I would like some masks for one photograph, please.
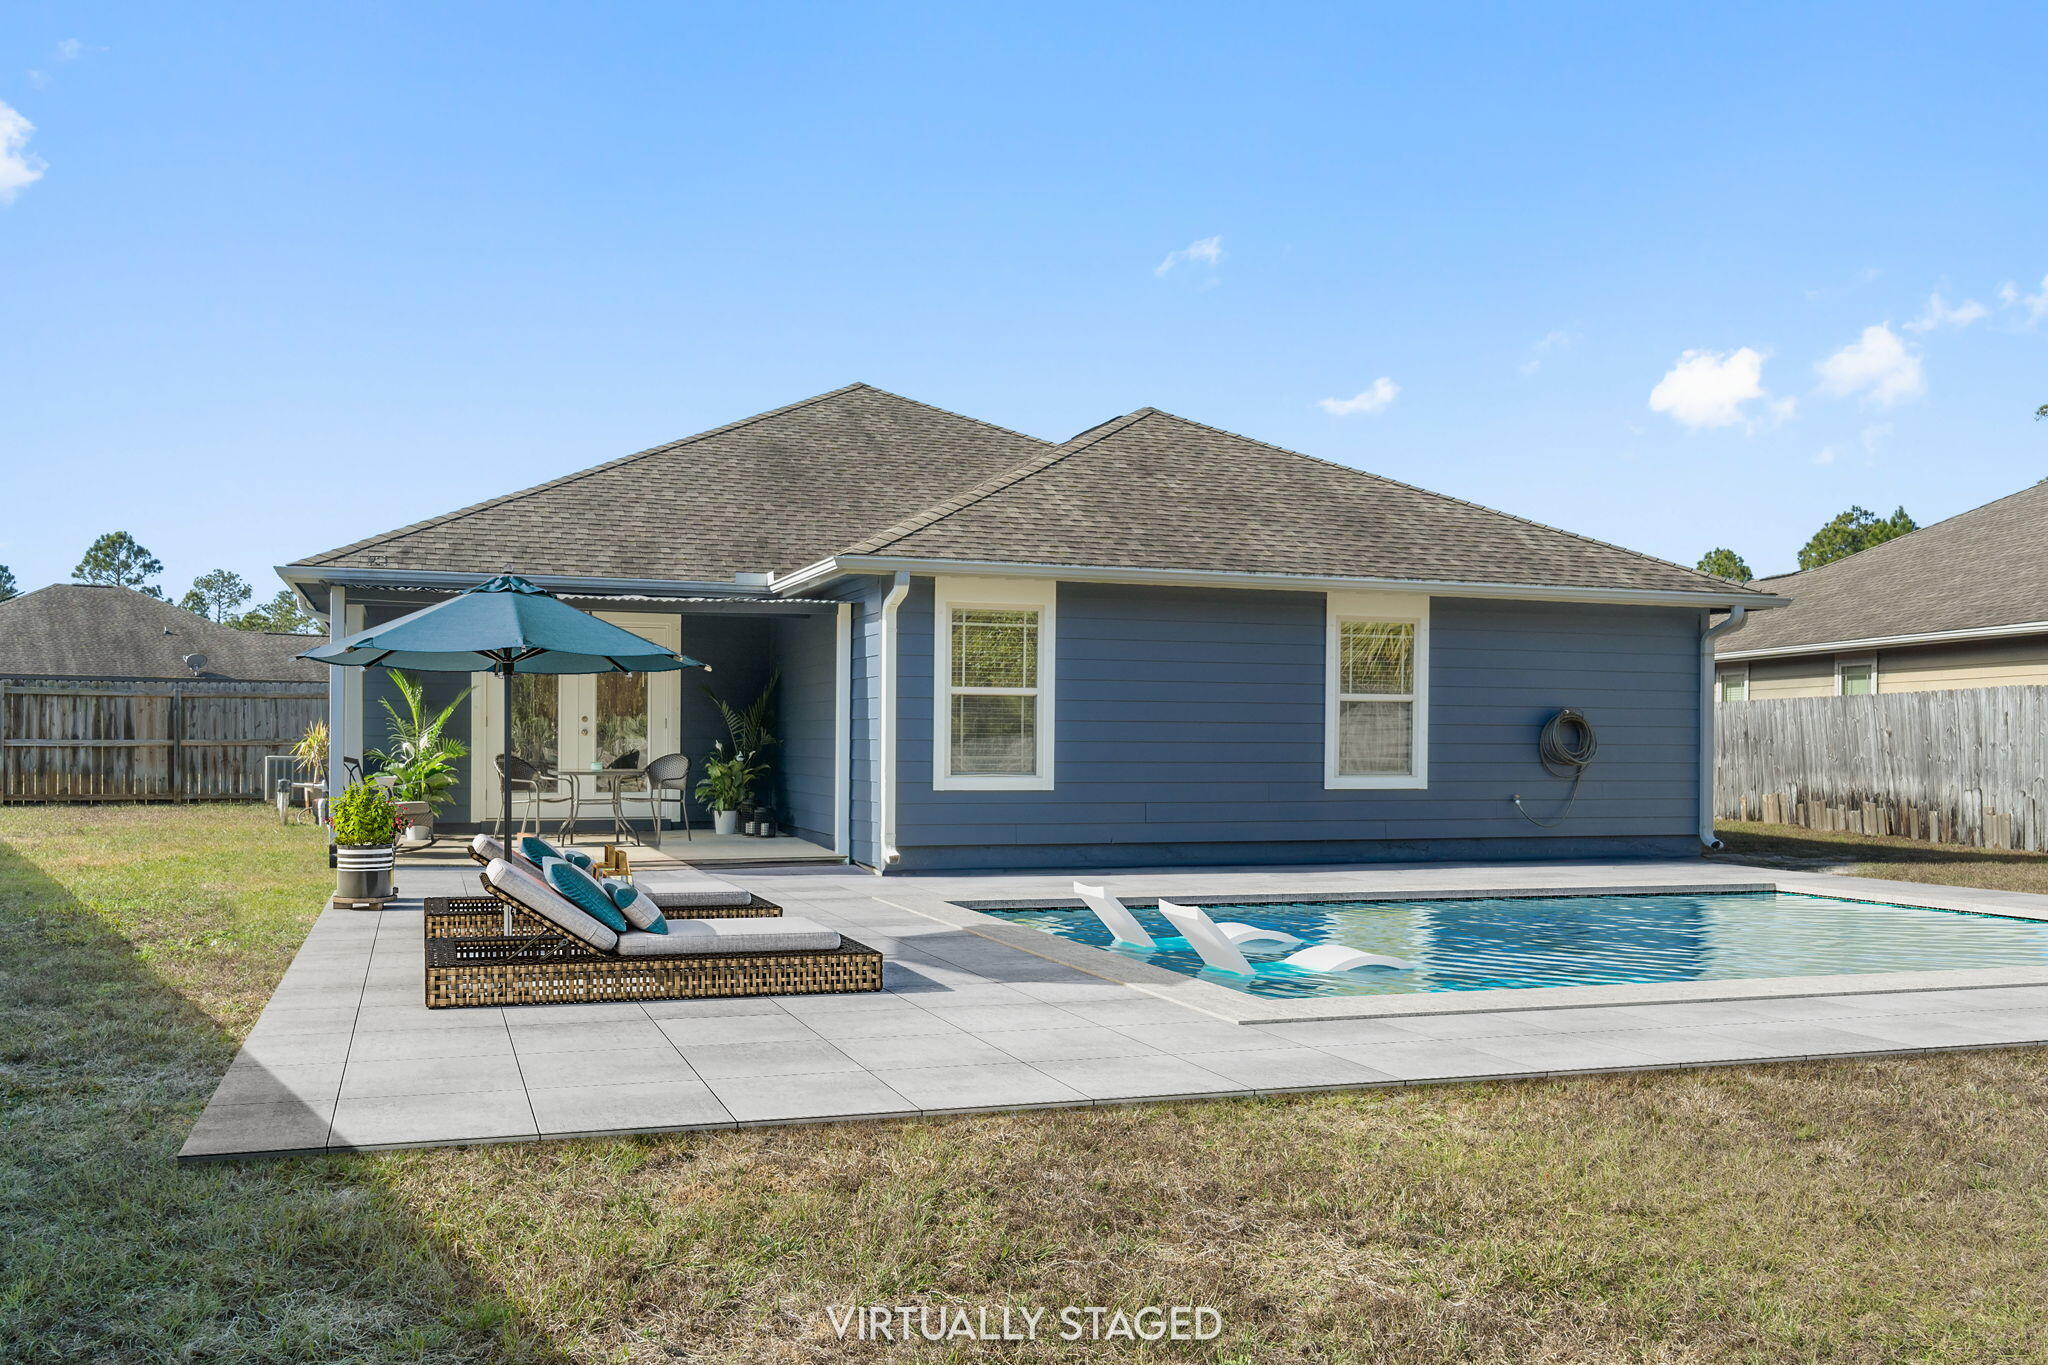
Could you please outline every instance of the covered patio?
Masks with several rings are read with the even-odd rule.
[[[541,776],[514,793],[514,821],[564,841],[592,847],[626,833],[635,867],[683,859],[716,863],[844,860],[851,842],[845,678],[850,668],[850,609],[845,603],[822,599],[774,601],[756,597],[558,590],[562,600],[644,638],[712,665],[707,673],[521,674],[513,680],[512,721],[514,754]],[[693,792],[705,758],[728,733],[716,700],[743,709],[773,683],[776,693],[769,775],[755,799],[775,820],[774,838],[713,833],[712,813]],[[469,748],[452,801],[435,813],[436,832],[451,836],[494,826],[499,818],[500,688],[485,674],[420,673],[428,707],[440,708],[468,689],[450,729]],[[345,762],[384,745],[384,701],[398,702],[398,690],[380,670],[336,668],[329,692],[330,791],[346,786]],[[467,584],[435,588],[374,581],[330,588],[328,604],[335,637],[351,635],[445,600]],[[658,794],[637,778],[620,779],[668,754],[688,758],[688,780]],[[444,839],[422,862],[466,861],[457,839]]]

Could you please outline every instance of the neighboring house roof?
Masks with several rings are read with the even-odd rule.
[[[2039,548],[2048,527],[2048,484],[2037,485],[1814,569],[1758,580],[1752,586],[1791,598],[1790,606],[1746,621],[1717,640],[1717,653],[1732,657],[1768,651],[1791,654],[1841,645],[1857,647],[1879,642],[1909,643],[1920,637],[1965,639],[2032,625],[2048,630],[2048,561]]]
[[[299,561],[299,565],[493,573],[513,567],[524,573],[640,580],[730,582],[736,573],[786,570],[812,562],[957,490],[1044,450],[1043,441],[857,384]]]
[[[325,682],[326,668],[292,656],[319,643],[319,637],[243,631],[218,624],[131,588],[61,583],[0,602],[0,676],[116,680],[211,680]],[[197,672],[184,663],[184,655],[205,654],[205,667]]]
[[[729,581],[740,572],[788,573],[851,556],[1505,585],[1769,598],[1677,565],[1149,409],[1099,425],[1058,447],[859,384],[299,562],[291,569],[379,570],[490,573],[513,567],[528,574],[685,582]]]
[[[1302,455],[1149,408],[1094,428],[1055,450],[852,547],[852,554],[1148,569],[1198,569],[1243,573],[1682,592],[1731,592],[1728,583],[1667,562],[1341,465]]]

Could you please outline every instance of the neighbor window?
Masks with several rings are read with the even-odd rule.
[[[1326,761],[1326,785],[1334,787],[1418,787],[1426,785],[1427,599],[1332,594],[1330,609]]]
[[[1851,660],[1838,660],[1837,665],[1837,694],[1845,696],[1873,695],[1877,689],[1876,661],[1870,658]]]
[[[1742,702],[1748,700],[1749,678],[1747,666],[1738,668],[1724,669],[1717,674],[1716,681],[1717,699],[1721,702]]]
[[[935,710],[934,786],[955,789],[1035,789],[1051,787],[1050,686],[1052,584],[940,580],[935,597],[938,693]]]

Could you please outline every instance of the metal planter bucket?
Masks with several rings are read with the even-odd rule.
[[[337,900],[387,900],[393,895],[393,874],[395,862],[395,847],[386,845],[374,847],[336,846],[336,865],[338,872]]]

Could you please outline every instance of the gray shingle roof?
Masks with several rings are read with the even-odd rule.
[[[1745,590],[1670,563],[1148,409],[1109,421],[1058,446],[859,384],[300,561],[304,566],[577,576],[707,582],[750,571],[790,572],[835,555],[884,553],[901,557],[1687,592],[1741,595]]]
[[[326,682],[326,667],[292,657],[320,642],[318,637],[242,631],[220,625],[132,589],[60,583],[0,603],[0,676],[108,679],[193,680],[196,674],[182,662],[185,654],[207,655],[203,678],[245,681]]]
[[[634,579],[728,581],[738,572],[785,571],[803,567],[957,489],[1025,460],[1046,446],[1043,441],[857,384],[299,561],[308,565],[490,573],[513,567],[521,572]]]
[[[1758,580],[1753,586],[1791,598],[1789,607],[1753,617],[1717,640],[1717,652],[1726,653],[1997,627],[2048,620],[2048,558],[2040,548],[2048,527],[2048,484],[2039,484],[1819,568]]]
[[[1743,594],[1743,590],[1680,566],[1340,465],[1315,459],[1148,408],[1102,426],[856,545],[852,553],[1160,569],[1198,568],[1233,572]]]

